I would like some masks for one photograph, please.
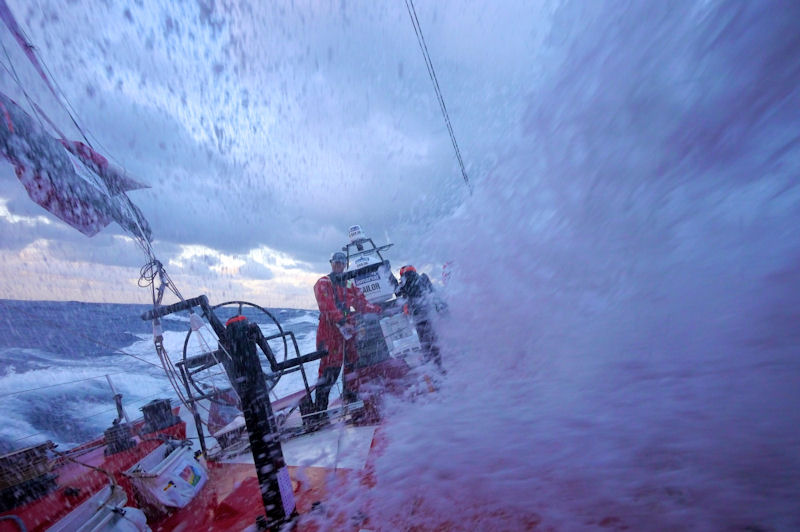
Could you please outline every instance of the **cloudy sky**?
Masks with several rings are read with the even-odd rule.
[[[413,236],[432,221],[453,212],[468,196],[404,2],[78,2],[9,0],[11,10],[95,147],[151,188],[129,194],[152,224],[155,251],[185,294],[208,291],[212,298],[258,298],[270,305],[312,307],[311,285],[327,268],[327,256],[345,243],[348,226],[358,224],[379,243],[394,241],[393,267],[415,260],[435,271],[444,259],[426,255]],[[536,25],[544,6],[492,3],[466,10],[457,2],[418,2],[417,11],[470,176],[478,183],[507,132],[509,114],[519,114],[527,78],[537,73],[528,60],[541,37]],[[143,295],[136,282],[143,257],[115,223],[90,240],[54,218],[29,200],[9,164],[0,165],[0,222],[3,278],[0,298],[141,302]],[[28,109],[26,98],[11,74],[20,78],[26,92],[71,139],[81,137],[3,27],[4,55],[0,89]]]

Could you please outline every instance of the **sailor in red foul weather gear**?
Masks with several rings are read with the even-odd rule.
[[[353,333],[354,325],[351,318],[355,312],[366,313],[381,313],[381,307],[369,303],[352,280],[348,281],[344,273],[347,259],[343,252],[334,252],[330,260],[332,272],[318,280],[314,287],[315,296],[320,312],[317,334],[317,349],[327,349],[329,354],[320,360],[319,371],[319,378],[316,389],[316,398],[315,411],[320,412],[327,410],[330,390],[338,377],[343,363],[353,364],[357,361],[356,339]]]

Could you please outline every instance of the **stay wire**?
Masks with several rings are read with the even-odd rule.
[[[10,64],[2,63],[3,68],[12,78],[19,88],[31,109],[31,113],[39,123],[42,128],[46,130],[48,125],[62,140],[66,142],[66,137],[31,97],[23,85],[10,57],[9,53],[4,43],[0,42],[5,56]],[[154,258],[152,248],[139,219],[139,215],[125,192],[121,193],[124,208],[134,222],[136,230],[131,232],[138,245],[149,259]],[[65,111],[69,115],[70,119],[81,134],[89,147],[94,150],[94,148],[70,111],[72,108],[60,87],[56,83],[56,87],[61,94],[54,94],[59,104]],[[95,171],[82,161],[78,160],[82,166],[88,170],[94,185],[106,187],[105,183],[102,179],[98,182]],[[48,75],[53,78],[44,62],[37,54],[37,57],[47,71]]]
[[[143,404],[158,396],[163,395],[162,392],[155,393],[128,403],[127,406],[129,407],[132,405]],[[116,407],[113,407],[85,416],[84,419],[88,419],[112,412],[116,412]],[[42,431],[30,434],[12,440],[12,443],[31,438],[40,435],[46,434],[46,431]],[[69,448],[65,453],[73,452]]]
[[[93,144],[76,119],[77,112],[66,97],[65,93],[58,84],[46,63],[36,49],[30,44],[30,40],[20,27],[20,33],[44,71],[46,77],[45,82],[52,81],[51,89],[58,103],[67,114],[87,145],[94,149]],[[152,248],[140,221],[139,214],[133,205],[129,197],[123,193],[124,205],[135,225],[134,238],[146,256],[150,259],[150,263],[159,265],[159,273],[163,273],[167,285],[183,302],[183,297],[175,286],[160,266],[154,255]],[[186,404],[186,400],[179,388],[177,381],[177,371],[169,358],[163,345],[156,341],[158,354],[167,377],[182,403]],[[13,67],[8,52],[3,43],[3,49],[11,67],[10,73],[17,83],[34,109],[34,113],[41,123],[40,109],[32,101],[22,86],[21,82]],[[154,281],[155,275],[149,280]],[[156,365],[146,361],[148,364]],[[59,133],[63,139],[63,134]],[[94,339],[89,339],[98,343]]]
[[[139,285],[143,287],[150,286],[154,310],[160,306],[164,288],[168,288],[182,301],[185,300],[159,261],[154,258],[140,269]],[[188,409],[194,413],[194,409],[181,388],[181,377],[170,357],[163,343],[163,333],[161,337],[154,337],[155,349],[161,363],[161,367],[180,402]],[[207,407],[197,400],[191,401],[202,410],[209,411]],[[162,286],[156,289],[156,277],[161,280]],[[198,331],[203,341],[202,334]]]
[[[53,384],[22,390],[1,394],[0,393],[0,398],[3,398],[41,390],[51,388],[84,382],[92,380],[101,379],[107,376],[130,373],[126,371],[118,371],[120,372],[111,373],[69,381]]]
[[[58,84],[38,51],[37,47],[32,44],[31,40],[21,26],[18,26],[18,30],[23,39],[38,63],[45,72],[39,74],[47,78],[44,81],[50,88],[58,103],[67,114],[71,121],[88,145],[92,145],[81,127],[74,116],[77,113],[66,98],[65,93]]]
[[[422,51],[429,69],[429,74],[432,80],[443,114],[447,128],[454,146],[455,152],[462,171],[465,181],[469,185],[464,168],[463,160],[460,152],[446,105],[430,55],[413,2],[413,0],[408,0],[413,17],[414,25],[417,32]]]
[[[41,117],[39,108],[33,100],[24,86],[15,68],[5,44],[0,41],[0,46],[2,46],[4,54],[9,63],[7,66],[4,62],[2,67],[7,71],[22,93],[26,101],[33,111],[32,113],[43,129],[46,129]]]
[[[21,27],[18,27],[18,31],[33,55],[38,62],[46,72],[47,79],[44,80],[50,89],[57,102],[67,114],[88,145],[91,146],[91,142],[87,138],[80,126],[73,115],[74,110],[66,99],[64,91],[59,87],[46,64],[38,52],[36,47],[32,45],[30,39]],[[33,113],[37,118],[43,127],[42,118],[44,114],[39,106],[35,104],[25,89],[15,69],[13,69],[13,63],[7,50],[4,43],[2,46],[5,54],[11,65],[12,76],[34,111]],[[58,129],[53,127],[62,138],[65,136]],[[41,71],[40,76],[45,75]],[[46,122],[50,123],[49,118]]]
[[[78,114],[74,107],[66,96],[66,92],[61,87],[45,61],[38,52],[37,48],[31,44],[31,40],[20,27],[20,31],[36,57],[47,76],[49,81],[57,92],[56,96],[61,106],[65,111],[87,145],[94,149],[95,145],[100,147],[103,152],[110,153],[97,138],[88,131],[84,131],[76,118]],[[119,166],[118,161],[111,157],[112,161]],[[88,139],[92,136],[92,140]]]
[[[472,187],[469,181],[461,153],[455,135],[437,77],[435,71],[414,6],[413,0],[405,0],[407,9],[413,25],[421,51],[423,55],[429,75],[432,81],[434,88],[444,119],[456,156],[464,180],[471,193]]]
[[[455,153],[461,169],[465,182],[469,185],[459,147],[457,143],[452,125],[443,96],[427,46],[412,0],[407,0],[407,5],[410,9],[410,13],[412,20],[428,69],[443,115],[447,129],[454,147]]]

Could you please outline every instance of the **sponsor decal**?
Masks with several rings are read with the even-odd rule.
[[[187,482],[189,485],[195,486],[199,483],[201,476],[199,472],[195,470],[191,465],[187,465],[180,474],[180,478]]]
[[[362,284],[373,281],[380,281],[380,275],[376,272],[357,277],[357,284],[361,285]]]
[[[289,516],[295,508],[295,503],[292,482],[287,467],[283,467],[278,471],[277,478],[283,507],[285,516]]]
[[[358,225],[354,225],[349,228],[348,234],[351,242],[357,239],[363,239],[363,233],[361,227]]]
[[[362,293],[366,294],[370,292],[376,291],[380,291],[381,287],[379,282],[375,282],[361,287]]]

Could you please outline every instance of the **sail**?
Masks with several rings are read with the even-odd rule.
[[[146,188],[150,186],[137,181],[128,176],[124,170],[117,167],[111,163],[103,156],[91,147],[79,141],[71,141],[63,139],[59,141],[69,152],[75,156],[87,167],[102,178],[108,189],[111,194],[118,194],[122,192]]]
[[[129,190],[130,183],[123,181],[115,185],[117,194],[112,196],[83,179],[76,171],[71,158],[64,145],[46,132],[41,125],[5,94],[0,93],[0,153],[14,165],[16,174],[27,191],[31,199],[62,220],[88,236],[93,236],[112,221],[116,221],[126,230],[149,241],[151,236],[150,228],[139,209],[134,206],[121,190]]]

